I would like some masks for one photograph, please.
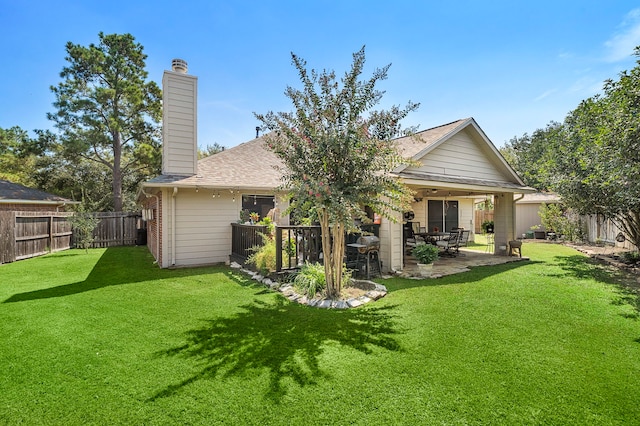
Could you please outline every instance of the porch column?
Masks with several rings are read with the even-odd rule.
[[[384,271],[390,271],[395,270],[400,271],[403,267],[403,249],[402,226],[402,213],[391,213],[396,215],[396,222],[395,223],[385,218],[382,218],[380,229],[380,250],[379,255],[382,261]]]
[[[496,193],[494,196],[494,232],[495,242],[494,253],[497,255],[506,255],[507,253],[508,242],[515,239],[513,218],[514,200],[512,193]]]

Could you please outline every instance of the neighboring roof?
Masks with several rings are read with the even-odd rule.
[[[265,146],[263,137],[260,137],[210,156],[198,161],[198,175],[188,177],[162,175],[148,181],[143,186],[147,187],[166,186],[191,187],[199,186],[203,187],[224,188],[232,187],[270,190],[281,185],[282,172],[278,171],[276,167],[281,167],[282,163],[276,155]]]
[[[14,204],[52,204],[56,205],[67,204],[77,204],[77,202],[61,197],[42,191],[4,180],[0,180],[0,203],[5,204],[9,203]]]
[[[525,194],[522,198],[517,201],[517,204],[525,204],[558,203],[561,201],[560,196],[554,193],[546,192],[536,192],[538,193]]]

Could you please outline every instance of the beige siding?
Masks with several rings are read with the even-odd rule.
[[[516,203],[516,236],[520,237],[530,231],[532,226],[541,225],[541,219],[539,215],[539,209],[541,204],[537,203],[531,204],[522,204]],[[545,230],[542,226],[540,229]]]
[[[172,175],[193,175],[197,173],[197,78],[190,75],[165,71],[163,78],[163,174]]]
[[[477,143],[470,137],[468,131],[465,130],[456,134],[451,138],[430,152],[421,160],[422,166],[409,168],[409,170],[415,170],[427,173],[432,173],[460,177],[465,177],[498,181],[507,181],[512,178],[502,174],[497,164],[492,161],[490,156],[483,144]]]
[[[176,197],[176,265],[181,266],[220,263],[228,261],[231,250],[231,223],[238,220],[240,205],[238,198],[234,203],[230,194],[224,194],[220,197],[212,198],[210,194],[203,191],[197,193],[193,190],[181,190]]]
[[[474,241],[474,231],[475,227],[474,220],[474,204],[473,199],[459,199],[459,211],[458,209],[459,215],[458,220],[460,225],[458,226],[470,231],[469,237],[468,241]]]

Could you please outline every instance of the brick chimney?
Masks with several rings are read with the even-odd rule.
[[[187,63],[181,59],[173,59],[171,71],[165,71],[162,79],[163,93],[162,175],[170,175],[190,176],[197,174],[197,77],[187,74]]]

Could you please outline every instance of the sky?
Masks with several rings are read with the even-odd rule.
[[[46,114],[54,111],[51,87],[58,84],[65,61],[67,41],[85,46],[98,42],[98,33],[131,33],[144,48],[149,79],[161,84],[163,71],[170,68],[173,57],[187,60],[189,73],[198,77],[198,144],[203,147],[217,143],[228,148],[254,138],[257,121],[252,113],[292,110],[291,102],[284,94],[286,86],[301,87],[291,60],[291,52],[305,59],[309,69],[334,70],[340,76],[350,68],[353,53],[366,46],[365,79],[376,69],[391,64],[387,79],[378,85],[385,93],[379,108],[419,101],[421,107],[403,122],[422,130],[472,116],[498,148],[513,138],[546,126],[550,121],[560,121],[583,100],[600,92],[605,79],[616,79],[620,72],[636,67],[635,46],[640,45],[640,4],[633,1],[550,0],[525,1],[380,1],[376,0],[274,1],[184,1],[0,0],[0,129],[18,126],[26,130],[54,129]]]

